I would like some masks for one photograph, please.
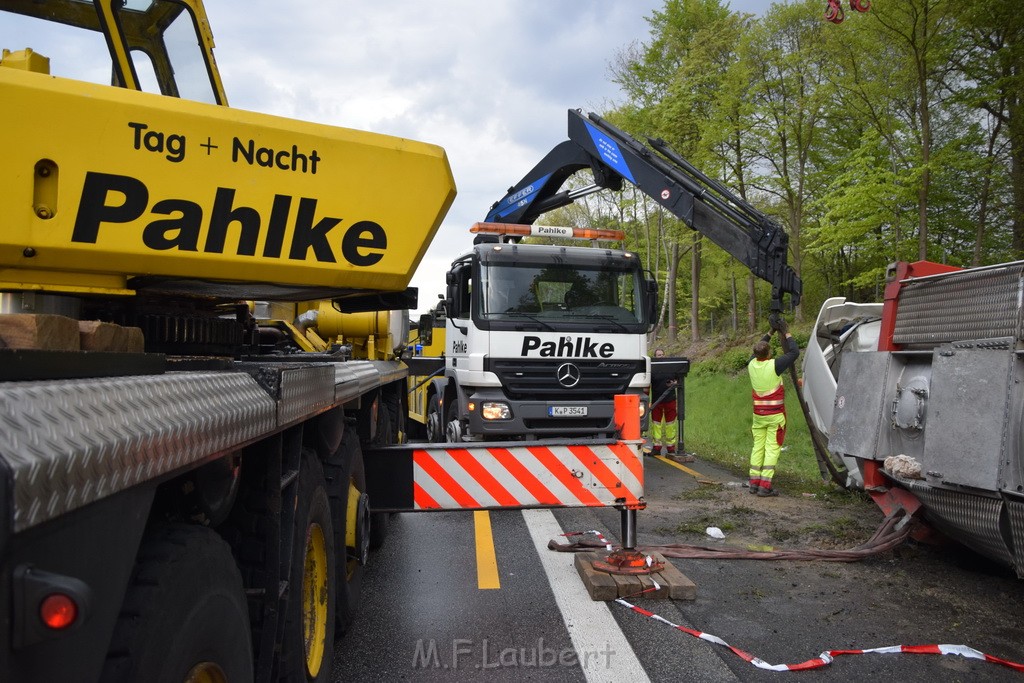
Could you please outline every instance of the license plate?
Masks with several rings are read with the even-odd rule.
[[[554,417],[578,417],[587,416],[588,412],[588,408],[585,406],[550,406],[548,409],[549,416]]]

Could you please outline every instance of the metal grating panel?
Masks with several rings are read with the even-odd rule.
[[[1014,557],[1000,531],[1000,517],[1003,507],[1002,499],[974,495],[958,491],[933,487],[923,483],[899,480],[921,500],[924,505],[927,517],[939,530],[966,546],[985,556],[1009,566],[1014,565]]]
[[[1018,578],[1024,578],[1024,498],[1007,496],[1005,500],[1010,526],[1010,531],[1015,560],[1014,567]]]
[[[0,394],[0,456],[9,464],[14,476],[14,528],[17,532],[215,453],[258,438],[275,427],[276,404],[247,373],[170,373],[157,377],[136,377],[5,384]]]
[[[896,344],[906,346],[930,346],[957,341],[1002,338],[1022,339],[1021,314],[1022,277],[1024,263],[1020,262],[997,267],[972,269],[904,282],[900,291],[893,340]]]

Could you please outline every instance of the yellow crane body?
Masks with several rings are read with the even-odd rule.
[[[0,68],[0,85],[8,114],[0,126],[0,142],[5,162],[0,169],[0,205],[7,207],[4,230],[0,234],[0,289],[119,293],[139,276],[321,289],[327,296],[333,291],[405,289],[455,195],[455,184],[442,147],[389,136],[293,120],[120,88],[112,88],[16,68]],[[206,292],[217,296],[215,283]]]

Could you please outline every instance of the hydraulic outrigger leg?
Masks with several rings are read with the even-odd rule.
[[[642,501],[639,506],[624,505],[620,507],[620,537],[622,541],[622,548],[613,552],[604,560],[593,561],[592,567],[597,570],[615,574],[649,574],[659,572],[664,568],[664,563],[636,550],[637,540],[636,510],[646,507]],[[634,440],[639,444],[641,440],[638,398],[634,396],[620,395],[615,397],[615,421],[619,428],[622,441]]]
[[[594,569],[614,574],[621,574],[636,575],[657,573],[664,569],[664,563],[636,550],[636,508],[622,507],[621,511],[621,537],[623,541],[623,547],[613,552],[604,560],[597,560],[592,563]]]

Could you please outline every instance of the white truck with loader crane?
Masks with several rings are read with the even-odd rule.
[[[623,240],[621,231],[480,223],[472,227],[478,241],[468,253],[456,258],[448,275],[444,360],[445,372],[428,386],[427,437],[432,441],[475,441],[514,438],[611,436],[617,429],[613,417],[613,396],[621,394],[637,394],[644,412],[649,375],[646,336],[654,321],[655,283],[645,278],[637,255],[615,248],[521,244],[511,241],[527,235],[542,235],[581,240]]]
[[[618,393],[637,393],[646,414],[651,371],[646,338],[656,319],[657,282],[644,276],[638,255],[618,249],[513,243],[525,236],[622,240],[618,231],[533,225],[541,215],[596,192],[621,189],[623,182],[629,182],[693,229],[699,231],[772,285],[770,312],[778,316],[788,293],[796,303],[801,293],[801,280],[787,263],[788,235],[773,221],[680,157],[663,140],[649,139],[647,145],[597,115],[568,110],[568,140],[557,145],[499,201],[473,230],[479,234],[473,249],[455,260],[448,274],[444,371],[438,368],[411,383],[417,395],[410,418],[422,424],[429,441],[473,441],[496,438],[601,436],[613,432],[613,396]],[[594,183],[575,190],[560,189],[570,176],[589,169]],[[665,360],[661,371],[683,378],[689,367],[687,359]]]

